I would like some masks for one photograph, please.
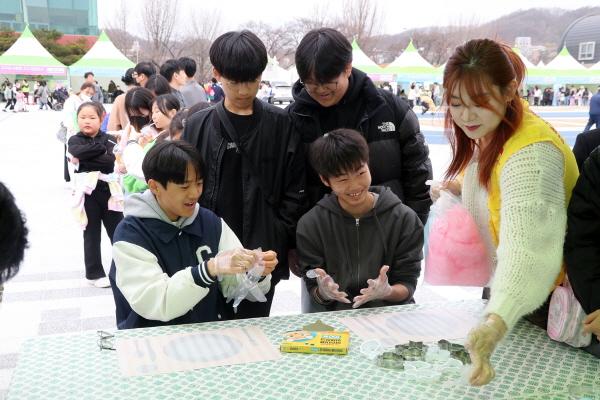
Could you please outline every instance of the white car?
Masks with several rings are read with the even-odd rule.
[[[291,103],[294,101],[292,95],[292,86],[288,85],[274,85],[273,88],[273,94],[269,101],[273,104],[281,104],[287,102]]]

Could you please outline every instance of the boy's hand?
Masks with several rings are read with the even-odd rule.
[[[232,249],[219,252],[216,256],[208,261],[207,266],[211,276],[216,277],[226,275],[233,275],[247,272],[256,261],[256,254],[252,251],[241,248],[239,249]]]
[[[262,274],[262,276],[266,276],[272,272],[274,270],[278,263],[277,254],[275,251],[271,251],[262,252],[262,258],[264,265],[264,270]]]
[[[589,314],[584,320],[583,323],[584,324],[583,328],[584,332],[593,334],[597,337],[600,342],[600,309],[599,309]]]
[[[322,299],[327,301],[332,300],[338,301],[344,303],[351,303],[347,297],[347,293],[339,291],[339,285],[335,282],[331,276],[326,273],[323,269],[319,268],[315,268],[314,271],[316,273],[318,296]]]
[[[79,164],[79,159],[75,157],[71,157],[69,160],[69,162],[75,165]]]
[[[385,265],[380,269],[379,275],[376,280],[372,279],[367,280],[368,287],[360,290],[361,295],[357,296],[353,299],[354,304],[353,304],[352,308],[357,308],[365,303],[373,300],[385,298],[392,293],[392,288],[389,284],[387,274],[388,269],[389,271],[389,266]]]

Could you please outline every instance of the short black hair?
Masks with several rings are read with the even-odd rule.
[[[84,75],[84,79],[87,79],[90,75],[95,77],[94,73],[90,71],[91,72],[86,72]]]
[[[126,93],[125,100],[125,109],[128,116],[129,117],[133,115],[143,109],[150,111],[152,110],[152,104],[154,100],[155,96],[149,89],[142,87],[135,87],[130,90]]]
[[[83,108],[89,107],[94,109],[94,110],[100,119],[102,119],[106,111],[104,107],[101,103],[94,101],[89,101],[82,103],[78,108],[76,114],[78,116]]]
[[[163,75],[156,74],[149,77],[144,87],[153,92],[157,96],[167,94],[172,92],[172,88],[167,80]]]
[[[178,60],[174,59],[169,59],[162,64],[160,68],[160,75],[166,78],[166,80],[170,82],[172,80],[173,76],[176,72],[185,70]]]
[[[127,85],[135,85],[136,83],[135,79],[133,77],[134,68],[130,68],[126,70],[125,74],[121,77],[121,81]]]
[[[296,68],[300,79],[304,81],[313,78],[318,82],[327,82],[339,76],[352,61],[352,47],[350,43],[343,34],[336,30],[331,28],[320,28],[309,31],[302,39],[297,48],[295,55]]]
[[[165,141],[155,144],[146,154],[142,163],[142,171],[147,181],[152,179],[160,183],[163,187],[167,187],[168,182],[179,184],[185,183],[187,179],[187,168],[189,163],[191,163],[196,172],[197,179],[203,179],[204,165],[200,154],[195,147],[184,141],[178,140],[176,141]]]
[[[213,66],[220,74],[226,78],[236,82],[248,82],[256,79],[262,74],[266,67],[268,60],[267,51],[264,44],[255,34],[248,30],[228,32],[218,37],[212,44],[209,51],[210,59]]]
[[[152,77],[151,76],[156,74],[156,69],[154,65],[150,62],[139,62],[134,68],[134,72],[136,72],[139,76],[139,74],[143,74],[148,77]]]
[[[20,265],[24,257],[25,250],[28,246],[28,230],[26,226],[26,219],[15,203],[14,197],[5,185],[0,182],[0,255],[0,285],[13,277],[18,273]]]
[[[154,101],[158,108],[162,114],[167,115],[170,110],[174,110],[179,111],[181,107],[181,104],[175,95],[171,94],[162,94],[164,95],[157,96]]]
[[[327,180],[332,177],[336,177],[349,172],[354,172],[369,161],[369,149],[366,141],[360,133],[352,129],[340,128],[325,134],[314,141],[310,146],[309,158],[311,164],[317,173]]]
[[[211,103],[202,101],[199,102],[189,107],[188,108],[189,114],[190,116],[195,113],[201,110],[211,107]]]
[[[194,77],[195,73],[196,73],[197,67],[196,61],[188,57],[180,57],[178,60],[183,69],[184,70],[187,77],[190,78]]]

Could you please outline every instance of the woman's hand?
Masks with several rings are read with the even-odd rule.
[[[583,323],[583,328],[584,332],[594,334],[600,342],[600,309],[599,309],[589,314],[584,320]]]
[[[485,321],[475,328],[470,332],[465,347],[469,352],[471,359],[473,368],[469,381],[471,385],[476,386],[484,385],[490,382],[494,378],[495,373],[490,361],[491,356],[497,345],[507,332],[507,326],[501,317],[496,314],[490,314]]]
[[[460,181],[456,180],[446,181],[441,183],[432,181],[430,188],[430,195],[431,199],[435,202],[440,196],[440,191],[443,190],[449,191],[451,193],[456,196],[460,196],[462,189]]]

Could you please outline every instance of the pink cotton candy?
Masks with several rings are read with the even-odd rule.
[[[471,215],[461,204],[457,203],[444,210],[443,214],[436,217],[431,226],[429,233],[427,254],[425,260],[425,272],[424,277],[426,282],[433,285],[476,286],[482,287],[489,283],[490,275],[490,261],[487,250],[476,225]]]

